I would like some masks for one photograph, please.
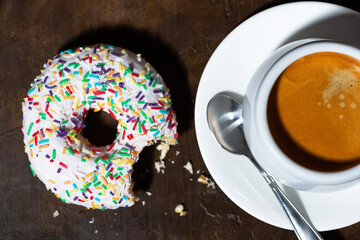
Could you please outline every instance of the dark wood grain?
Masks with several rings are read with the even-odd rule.
[[[195,1],[187,0],[117,1],[9,1],[1,0],[0,5],[0,64],[1,68],[0,123],[0,189],[1,193],[0,208],[0,239],[205,239],[297,239],[293,232],[277,228],[260,221],[239,208],[217,187],[213,189],[196,182],[201,173],[209,174],[198,149],[194,127],[194,107],[197,88],[203,70],[212,53],[229,32],[250,16],[262,10],[289,1],[259,0],[213,0]],[[172,92],[172,96],[179,123],[179,144],[171,149],[166,158],[165,174],[157,173],[153,164],[159,157],[158,151],[153,147],[144,150],[135,166],[135,193],[141,199],[130,209],[105,210],[87,210],[78,206],[65,204],[44,188],[44,184],[38,179],[33,177],[23,147],[21,128],[21,101],[25,96],[29,85],[47,60],[62,50],[92,43],[106,43],[126,48],[134,52],[142,54],[161,73]],[[352,226],[321,234],[327,239],[360,239],[360,223]],[[173,211],[178,203],[183,203],[188,213],[185,217],[181,217]],[[354,1],[339,1],[331,1],[360,11],[360,5]],[[182,167],[190,160],[193,164],[195,173],[191,174]],[[55,210],[59,212],[59,217],[52,217]],[[148,197],[147,192],[153,193]]]

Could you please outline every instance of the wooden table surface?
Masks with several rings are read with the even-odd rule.
[[[260,11],[289,1],[267,0],[212,0],[92,1],[11,1],[1,0],[0,5],[0,64],[1,68],[0,123],[0,149],[1,153],[0,178],[0,239],[205,239],[297,239],[292,231],[277,228],[255,218],[235,205],[217,186],[213,190],[196,181],[202,173],[209,174],[198,148],[194,126],[194,108],[197,89],[204,67],[215,49],[231,31],[245,20]],[[179,144],[171,149],[166,158],[165,174],[157,173],[153,166],[160,156],[154,146],[144,150],[134,172],[135,193],[140,199],[133,207],[126,209],[122,208],[115,210],[87,210],[78,206],[65,204],[44,188],[44,184],[37,178],[32,176],[24,149],[21,131],[21,101],[25,96],[30,84],[48,58],[55,56],[61,50],[94,43],[106,43],[126,48],[136,53],[141,53],[161,73],[172,92],[172,96],[179,123]],[[321,233],[325,239],[360,239],[360,223],[342,229]],[[360,4],[355,1],[338,1],[331,2],[360,11]],[[173,211],[178,203],[183,203],[188,212],[186,216],[181,217]],[[183,167],[188,161],[192,162],[195,171],[192,175]],[[56,211],[60,214],[54,217]]]

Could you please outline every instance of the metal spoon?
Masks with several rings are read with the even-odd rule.
[[[289,219],[298,238],[302,240],[323,239],[315,229],[304,217],[289,199],[276,182],[273,177],[266,172],[253,157],[246,142],[243,130],[242,107],[241,103],[229,96],[224,94],[218,94],[209,101],[207,108],[207,119],[209,127],[216,139],[223,148],[233,153],[247,156],[252,162],[263,176],[282,206]]]

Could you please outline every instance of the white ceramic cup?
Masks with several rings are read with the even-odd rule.
[[[271,89],[281,73],[292,63],[303,56],[318,52],[336,52],[345,54],[360,60],[360,49],[333,40],[315,39],[305,39],[290,43],[276,50],[262,63],[254,74],[248,86],[244,97],[243,106],[244,131],[246,140],[252,153],[261,166],[278,180],[288,186],[301,190],[324,191],[331,191],[341,189],[357,182],[360,178],[360,164],[346,170],[334,172],[320,172],[306,168],[291,160],[283,153],[275,142],[271,135],[267,119],[267,104]]]

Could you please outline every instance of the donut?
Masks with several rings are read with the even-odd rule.
[[[177,124],[175,112],[172,107],[170,92],[159,73],[148,63],[142,57],[122,48],[101,44],[80,47],[62,52],[45,63],[40,75],[32,82],[22,105],[23,114],[22,129],[24,137],[25,151],[29,158],[32,174],[40,179],[57,197],[66,203],[76,204],[91,209],[115,209],[119,207],[129,207],[133,205],[135,197],[132,189],[134,184],[132,180],[133,164],[138,161],[140,152],[147,146],[158,143],[168,146],[177,144]],[[117,121],[117,131],[115,140],[111,144],[104,146],[97,146],[89,142],[84,136],[83,131],[86,127],[84,121],[91,111],[95,112],[104,111]]]

